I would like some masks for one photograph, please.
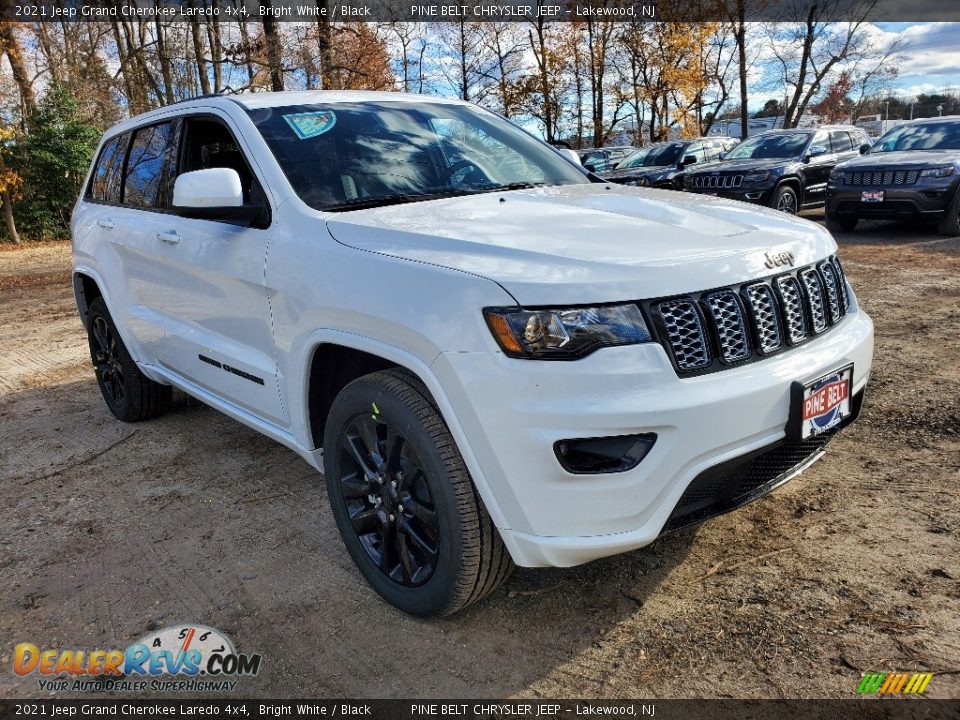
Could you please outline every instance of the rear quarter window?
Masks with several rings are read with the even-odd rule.
[[[110,139],[104,144],[95,166],[88,194],[88,198],[95,201],[113,204],[118,204],[120,200],[122,171],[128,136],[124,134]]]
[[[127,162],[123,194],[123,203],[134,207],[151,208],[163,207],[166,203],[162,191],[164,177],[168,171],[169,151],[172,135],[172,126],[169,122],[140,128],[134,132]]]

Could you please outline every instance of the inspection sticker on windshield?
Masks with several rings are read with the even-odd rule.
[[[283,115],[282,116],[301,140],[316,137],[325,133],[334,127],[336,120],[336,114],[331,111],[316,111]]]

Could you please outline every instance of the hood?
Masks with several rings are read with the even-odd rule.
[[[773,274],[764,253],[792,252],[797,265],[812,263],[833,251],[836,246],[828,232],[814,223],[765,208],[708,196],[596,183],[483,194],[345,212],[330,216],[326,223],[333,238],[350,247],[467,272],[496,281],[522,305],[579,304],[644,299],[719,287]]]
[[[771,170],[782,168],[786,165],[801,162],[795,158],[776,158],[756,159],[749,158],[745,159],[722,160],[692,167],[688,171],[688,175],[707,174],[713,172],[741,172]]]
[[[838,166],[846,169],[869,168],[907,168],[911,169],[960,163],[960,150],[914,150],[910,151],[882,152],[869,153],[842,163]]]
[[[637,177],[660,174],[666,171],[676,170],[677,168],[671,165],[662,165],[660,166],[644,166],[621,169],[617,169],[602,173],[602,177],[611,179]]]

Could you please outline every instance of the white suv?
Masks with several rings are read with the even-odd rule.
[[[723,199],[607,184],[511,123],[467,103],[393,93],[305,92],[198,98],[123,121],[105,135],[72,219],[74,288],[104,400],[118,419],[137,422],[164,411],[173,385],[296,451],[325,476],[330,506],[349,553],[370,583],[390,603],[420,617],[450,613],[494,590],[519,566],[568,566],[645,546],[661,534],[728,511],[762,495],[821,457],[825,444],[859,412],[872,358],[873,327],[845,280],[830,233],[810,222]]]

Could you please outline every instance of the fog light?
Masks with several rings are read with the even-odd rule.
[[[656,440],[656,433],[611,437],[561,440],[554,444],[555,453],[564,470],[574,474],[594,474],[624,472],[635,468],[649,452]]]

